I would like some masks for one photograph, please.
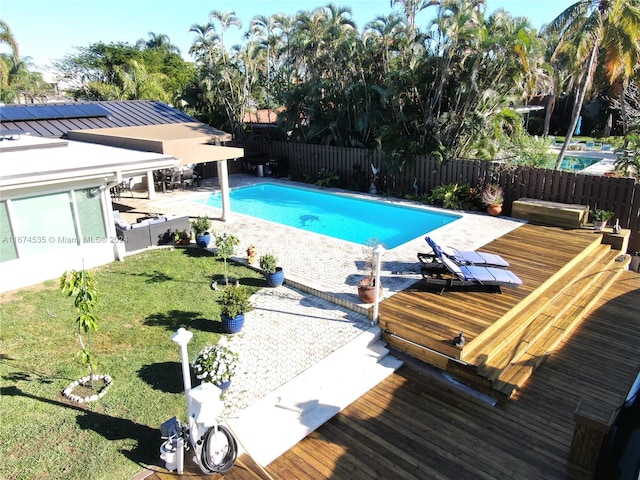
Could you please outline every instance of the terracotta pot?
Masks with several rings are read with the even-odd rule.
[[[496,216],[500,215],[502,211],[503,207],[502,205],[488,205],[487,208],[487,212],[489,215]]]
[[[369,276],[361,281],[358,287],[358,293],[360,300],[364,303],[374,303],[375,299],[375,287]],[[381,285],[379,288],[379,298],[382,298],[383,289]]]

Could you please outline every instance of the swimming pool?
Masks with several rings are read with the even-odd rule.
[[[231,211],[355,243],[365,245],[369,239],[375,238],[387,248],[391,249],[423,235],[458,219],[460,215],[436,212],[423,209],[394,205],[386,202],[361,199],[345,195],[323,192],[310,189],[265,183],[246,187],[235,188],[230,191]],[[221,193],[216,193],[195,201],[217,208],[222,208]]]
[[[565,156],[561,164],[560,169],[575,172],[583,170],[592,165],[602,160],[602,158],[598,158],[577,156]]]

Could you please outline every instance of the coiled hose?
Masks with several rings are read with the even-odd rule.
[[[211,473],[224,473],[230,470],[235,463],[238,451],[237,447],[237,443],[235,438],[228,428],[223,425],[217,425],[217,427],[212,427],[206,431],[203,437],[203,441],[201,457],[201,465]],[[215,440],[215,436],[214,431],[216,430],[227,438],[228,449],[220,463],[214,463],[210,454],[211,447],[210,442]]]

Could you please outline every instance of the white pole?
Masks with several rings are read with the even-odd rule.
[[[227,160],[224,160],[216,162],[217,168],[218,180],[221,188],[222,194],[222,215],[221,220],[226,222],[227,221],[231,221],[231,209],[229,187],[228,168],[227,164]]]
[[[187,346],[193,335],[191,332],[183,328],[179,328],[177,332],[172,336],[172,340],[180,346],[180,350],[182,363],[182,369],[185,394],[188,399],[188,394],[191,389],[191,381],[190,368],[188,356]]]
[[[375,255],[376,262],[375,275],[375,280],[374,303],[373,316],[371,324],[376,325],[379,320],[378,316],[379,304],[380,280],[381,258],[385,250],[382,245],[378,244],[373,251]]]

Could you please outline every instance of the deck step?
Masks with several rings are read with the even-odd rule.
[[[597,278],[586,286],[572,298],[567,297],[558,301],[569,305],[562,310],[561,314],[554,317],[542,334],[521,351],[502,369],[493,384],[493,388],[509,398],[520,388],[524,385],[533,372],[564,339],[577,327],[588,312],[597,302],[605,292],[622,273],[629,262],[628,258],[622,262],[616,262],[619,252],[613,251],[606,257],[610,261],[598,274],[593,276]]]
[[[531,328],[535,328],[535,324],[541,322],[540,315],[548,309],[556,309],[561,303],[556,300],[570,289],[575,288],[577,280],[583,277],[583,273],[602,268],[602,259],[612,253],[609,245],[599,245],[598,247],[590,251],[573,266],[554,279],[553,283],[546,285],[544,289],[539,289],[530,295],[531,300],[526,304],[526,308],[519,312],[518,316],[510,317],[508,323],[502,322],[501,335],[494,335],[481,339],[477,339],[465,347],[464,361],[478,365],[493,365],[498,361],[497,357],[511,351],[515,342],[521,341]],[[510,358],[506,358],[506,364]]]
[[[236,417],[227,419],[227,423],[237,437],[241,447],[262,466],[267,465],[391,374],[402,365],[402,361],[390,355],[386,346],[380,339],[380,328],[373,327],[290,381],[243,410]]]

